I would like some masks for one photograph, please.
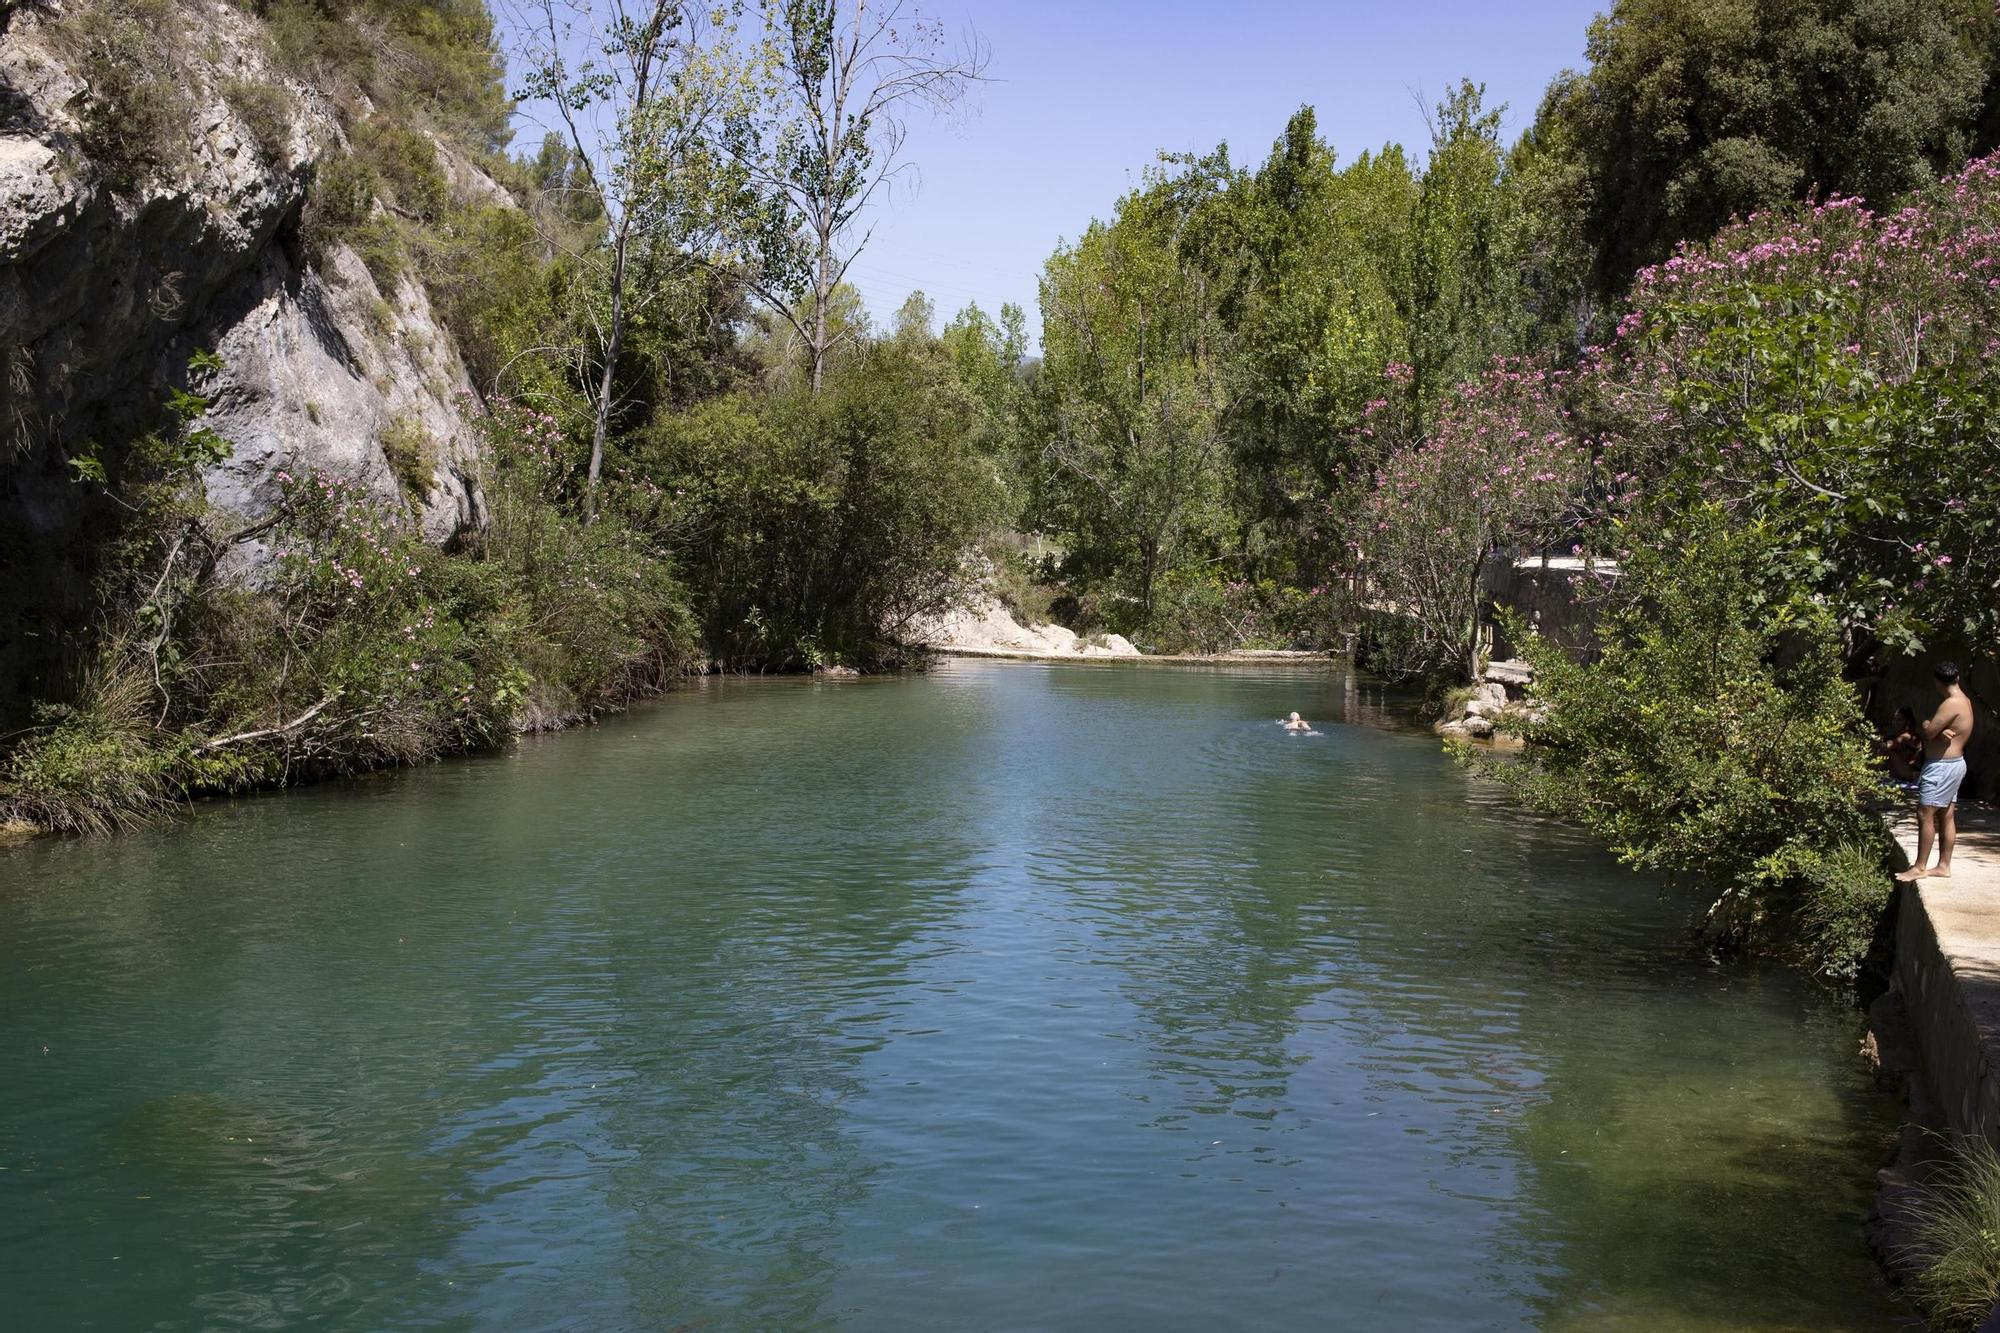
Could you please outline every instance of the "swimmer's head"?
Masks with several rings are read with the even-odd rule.
[[[1296,722],[1300,720],[1300,714],[1296,711],[1294,711],[1289,714],[1288,721]]]

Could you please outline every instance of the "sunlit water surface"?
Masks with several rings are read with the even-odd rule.
[[[1874,1167],[1892,1119],[1856,1059],[1857,1018],[1780,970],[1710,969],[1680,948],[1686,910],[1576,836],[1521,816],[1452,765],[1430,738],[1367,725],[1380,692],[1327,671],[1085,668],[992,663],[884,681],[712,681],[594,729],[527,742],[510,753],[352,784],[207,806],[157,832],[0,850],[0,1325],[12,1329],[551,1329],[1886,1328],[1899,1320],[1859,1240]],[[1319,737],[1285,736],[1270,721],[1291,707],[1327,724]]]

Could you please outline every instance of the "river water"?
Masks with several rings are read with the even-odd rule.
[[[1380,727],[1381,692],[1335,672],[951,663],[922,678],[708,682],[592,730],[528,741],[509,753],[344,785],[206,805],[169,828],[0,850],[0,1325],[14,1329],[1485,1329],[1857,1329],[1901,1326],[1858,1234],[1893,1115],[1856,1059],[1857,1017],[1780,970],[1707,966],[1680,947],[1688,908],[1571,834],[1513,811],[1419,735]],[[1324,725],[1321,737],[1286,736],[1270,720],[1294,707]]]

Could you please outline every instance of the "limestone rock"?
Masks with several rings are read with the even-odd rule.
[[[1107,635],[1101,640],[1086,640],[1062,625],[1022,625],[992,594],[979,591],[961,605],[940,616],[919,620],[903,633],[909,641],[937,648],[1060,656],[1103,657],[1139,657],[1139,650],[1121,635]]]
[[[360,484],[393,509],[409,508],[429,540],[447,543],[481,520],[470,420],[476,404],[453,342],[414,281],[381,292],[353,252],[339,246],[318,269],[305,263],[297,231],[314,161],[342,147],[342,127],[310,89],[291,84],[268,63],[264,34],[242,10],[217,5],[180,7],[183,86],[195,109],[186,162],[120,196],[80,148],[77,108],[82,87],[35,11],[19,12],[0,39],[0,78],[24,100],[0,125],[0,421],[12,447],[0,453],[13,495],[36,490],[40,519],[59,518],[65,459],[87,441],[112,443],[150,425],[168,388],[186,384],[186,360],[197,348],[218,352],[225,369],[198,387],[214,404],[208,421],[237,451],[208,476],[211,500],[241,518],[262,517],[276,498],[275,471],[318,469]],[[288,145],[272,163],[222,92],[231,79],[285,86],[297,105]],[[380,443],[384,432],[397,421],[430,437],[440,462],[427,495],[403,497]],[[506,192],[457,154],[439,154],[453,188],[498,203]]]
[[[277,473],[319,470],[359,485],[437,544],[452,542],[483,520],[473,420],[479,408],[453,341],[414,282],[382,292],[351,250],[336,246],[322,265],[308,262],[299,233],[306,190],[318,161],[345,146],[342,126],[315,90],[291,82],[268,61],[266,34],[245,8],[226,4],[177,5],[176,75],[192,109],[184,160],[119,194],[83,148],[84,85],[51,30],[63,7],[16,7],[0,32],[0,300],[0,693],[24,679],[27,644],[86,585],[94,542],[110,518],[107,501],[71,480],[69,460],[89,443],[114,446],[153,426],[169,389],[189,386],[212,402],[206,424],[232,443],[234,454],[205,477],[210,501],[239,520],[265,517],[278,496]],[[295,105],[288,138],[268,159],[224,92],[237,81],[285,87]],[[390,430],[426,441],[439,462],[422,494],[405,495],[381,443]],[[469,162],[445,151],[440,160],[455,191],[501,204],[507,194]],[[190,385],[187,363],[196,349],[218,352],[225,368]],[[251,545],[231,556],[236,573],[254,579],[266,553]]]
[[[234,445],[233,455],[207,473],[208,498],[219,508],[247,522],[271,511],[282,493],[278,473],[330,472],[360,485],[391,512],[408,512],[426,539],[442,546],[484,520],[477,478],[477,448],[465,408],[473,401],[471,387],[420,286],[407,280],[385,301],[358,256],[343,246],[327,258],[327,277],[266,271],[260,278],[255,303],[218,341],[216,350],[226,364],[205,422]],[[425,494],[406,496],[385,455],[383,440],[393,432],[428,442],[437,462]],[[349,336],[367,326],[367,336]]]

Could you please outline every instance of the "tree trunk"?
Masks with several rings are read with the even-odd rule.
[[[815,396],[822,391],[830,337],[828,307],[832,294],[832,237],[823,224],[819,229],[819,242],[814,284],[814,306],[811,333],[811,390]]]
[[[1476,684],[1480,677],[1479,659],[1480,643],[1480,592],[1485,555],[1483,551],[1473,560],[1470,581],[1469,616],[1466,656],[1467,682]]]
[[[1159,546],[1157,540],[1141,539],[1142,581],[1141,598],[1143,619],[1150,622],[1154,601],[1154,586],[1156,581]]]
[[[611,279],[611,310],[609,328],[604,351],[604,364],[595,406],[592,446],[587,473],[585,516],[586,525],[593,524],[597,516],[599,488],[614,386],[616,362],[621,350],[624,314],[624,285],[627,249],[628,223],[621,219],[613,260]]]

